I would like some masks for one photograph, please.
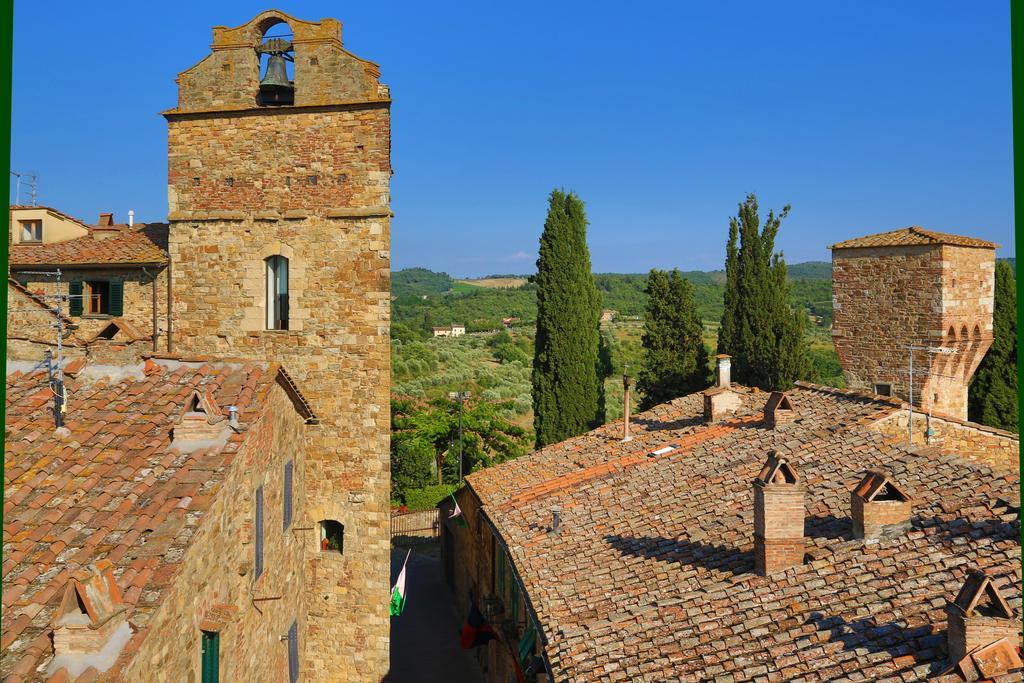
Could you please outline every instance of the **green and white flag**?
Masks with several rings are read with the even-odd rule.
[[[406,566],[411,552],[411,548],[407,553],[406,557],[396,583],[391,592],[390,607],[390,616],[400,616],[403,612],[406,600]]]
[[[456,499],[455,499],[453,494],[450,494],[454,505],[453,510],[449,513],[448,519],[457,521],[460,526],[464,527],[468,526],[466,521]]]

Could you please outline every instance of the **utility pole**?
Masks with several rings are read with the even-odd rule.
[[[450,392],[448,397],[452,400],[457,400],[459,404],[459,484],[461,485],[463,481],[463,427],[462,423],[463,407],[464,401],[470,397],[470,392]]]

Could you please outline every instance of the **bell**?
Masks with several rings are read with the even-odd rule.
[[[294,87],[288,78],[286,70],[286,64],[284,56],[280,54],[270,54],[266,71],[260,83],[259,89],[262,101],[266,103],[285,104],[291,104],[294,100]]]

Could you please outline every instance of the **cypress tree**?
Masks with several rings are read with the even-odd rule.
[[[642,396],[639,407],[643,410],[706,387],[708,380],[708,355],[702,339],[702,325],[697,313],[692,286],[676,269],[669,273],[652,268],[648,278],[647,293],[648,297],[642,342],[645,352],[642,367],[638,377],[637,386]]]
[[[1017,378],[1016,311],[1015,277],[1012,267],[1005,261],[996,261],[992,344],[978,368],[969,386],[968,407],[969,420],[990,426],[1015,432],[1019,430]]]
[[[727,245],[725,306],[719,335],[718,352],[733,356],[733,377],[738,382],[768,390],[787,389],[808,371],[807,343],[804,338],[805,312],[791,310],[789,303],[789,286],[783,254],[774,252],[774,243],[780,226],[790,209],[788,205],[777,215],[771,210],[761,229],[756,195],[750,193],[738,208],[738,215],[730,219],[729,240]]]
[[[593,277],[586,239],[586,219],[582,200],[576,194],[555,190],[550,195],[549,210],[541,237],[536,279],[537,293],[537,322],[532,384],[536,444],[538,448],[578,435],[595,425],[599,417],[600,386],[598,349],[601,298]]]

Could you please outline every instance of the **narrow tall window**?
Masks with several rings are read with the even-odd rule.
[[[283,529],[286,530],[290,527],[292,521],[293,507],[292,493],[293,485],[293,461],[287,461],[284,466],[283,514]]]
[[[21,228],[21,232],[20,243],[35,243],[42,242],[42,220],[27,220],[20,222]]]
[[[297,683],[299,676],[298,641],[297,626],[297,622],[293,621],[288,632],[288,648],[289,680],[290,683]]]
[[[219,679],[219,633],[214,632],[202,631],[202,656],[201,679],[202,683],[218,683]]]
[[[263,572],[263,547],[264,543],[263,532],[264,530],[263,487],[261,486],[256,489],[255,500],[256,504],[255,513],[255,537],[254,541],[255,549],[255,557],[254,580],[258,579]]]
[[[276,255],[266,258],[267,270],[267,329],[278,330],[288,330],[288,261],[284,256]]]

